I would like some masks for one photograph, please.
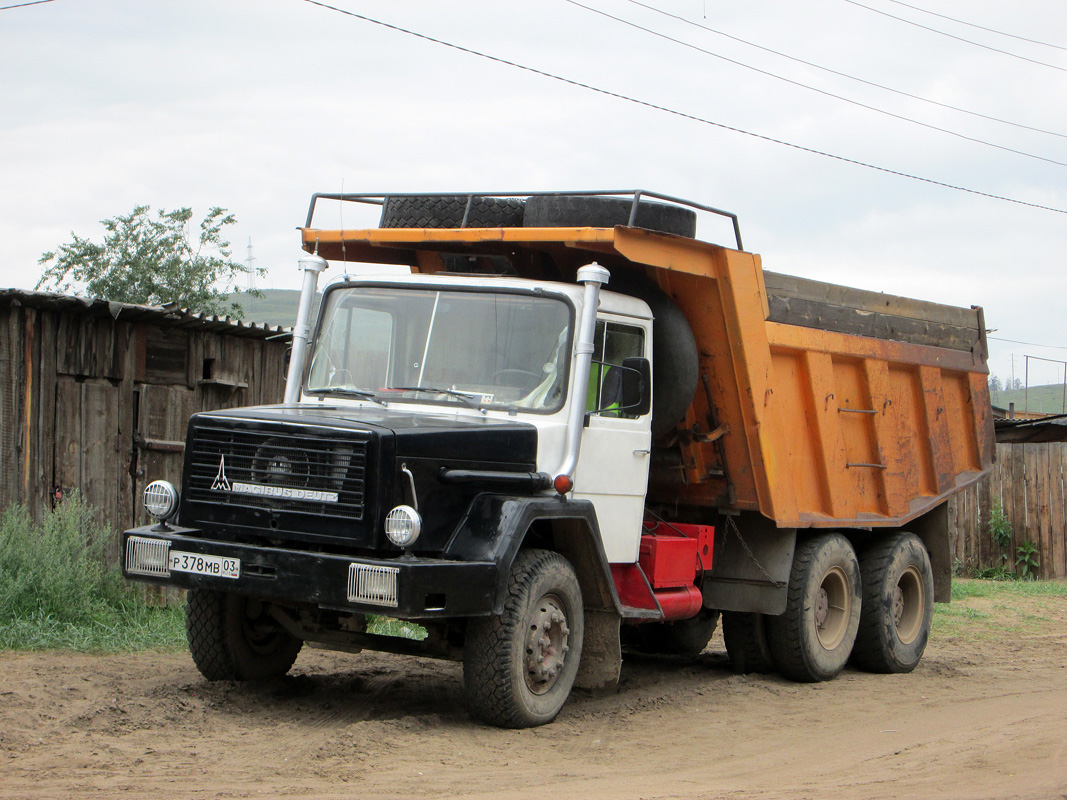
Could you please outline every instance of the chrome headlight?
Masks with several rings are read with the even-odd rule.
[[[409,505],[400,505],[391,510],[386,517],[384,526],[387,537],[394,544],[401,547],[408,547],[416,541],[421,531],[422,520],[418,512]]]
[[[143,496],[143,503],[146,510],[151,516],[162,522],[170,518],[178,508],[178,492],[169,481],[159,480],[146,485]]]

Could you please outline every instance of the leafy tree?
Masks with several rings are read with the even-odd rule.
[[[998,376],[994,375],[989,378],[989,387],[992,398],[995,402],[997,400],[1002,389],[1002,384],[1001,380]]]
[[[189,207],[170,211],[160,210],[154,219],[148,206],[136,206],[130,214],[101,221],[107,231],[102,245],[72,233],[73,241],[41,256],[39,263],[46,267],[35,288],[70,293],[82,286],[81,294],[127,303],[157,305],[171,303],[207,314],[240,316],[244,309],[229,297],[243,293],[238,281],[247,275],[248,267],[230,259],[230,245],[223,237],[223,229],[237,220],[223,208],[212,207],[199,226],[199,235],[193,240],[188,226],[193,214]],[[251,289],[252,296],[261,296],[260,292]],[[262,276],[266,271],[260,267],[256,272]]]

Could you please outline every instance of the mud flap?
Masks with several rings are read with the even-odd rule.
[[[620,677],[622,662],[620,632],[621,616],[614,611],[591,609],[586,608],[584,616],[585,626],[581,660],[574,685],[579,688],[588,689],[610,689],[617,685]]]
[[[726,516],[723,524],[716,526],[713,569],[704,573],[701,586],[705,607],[723,611],[756,612],[772,616],[782,614],[786,610],[788,588],[796,542],[796,529],[776,527],[773,522],[758,514],[747,513],[734,520]]]

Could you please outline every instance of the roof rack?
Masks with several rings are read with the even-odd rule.
[[[317,202],[320,199],[384,206],[391,198],[414,198],[438,196],[464,197],[468,200],[461,227],[465,227],[472,205],[476,199],[493,198],[527,198],[535,196],[606,197],[630,198],[632,202],[628,226],[633,228],[642,199],[653,199],[723,217],[731,221],[738,250],[743,250],[738,218],[736,214],[717,208],[672,196],[646,190],[613,190],[500,192],[410,193],[316,193],[312,196],[304,228],[311,228]]]

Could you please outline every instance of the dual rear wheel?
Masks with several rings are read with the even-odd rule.
[[[731,612],[723,614],[723,632],[729,656],[737,672],[778,672],[790,679],[806,682],[825,681],[834,677],[850,662],[864,670],[887,673],[912,671],[920,661],[928,639],[933,609],[933,579],[928,553],[919,538],[906,532],[878,539],[857,554],[846,537],[837,533],[817,535],[798,542],[791,572],[785,612],[779,616]]]

